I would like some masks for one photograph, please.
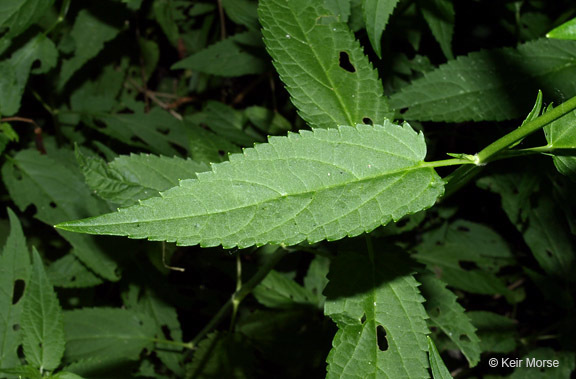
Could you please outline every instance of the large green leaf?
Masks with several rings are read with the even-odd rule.
[[[19,221],[15,214],[9,209],[8,213],[10,220],[10,233],[0,256],[0,368],[9,368],[17,366],[21,363],[17,353],[18,347],[21,343],[22,333],[20,325],[21,321],[23,302],[17,288],[24,289],[29,277],[30,265],[30,260],[25,238]]]
[[[426,74],[390,97],[390,104],[398,110],[402,110],[404,118],[410,120],[454,122],[488,120],[496,121],[524,117],[533,104],[533,94],[541,89],[548,99],[560,100],[576,94],[576,83],[572,79],[576,74],[576,42],[570,41],[540,39],[528,42],[515,48],[505,48],[476,52],[449,62]]]
[[[260,2],[259,13],[266,45],[277,69],[303,119],[307,121],[311,127],[333,128],[339,125],[354,125],[360,123],[370,123],[379,124],[392,116],[383,93],[382,85],[359,44],[345,23],[339,21],[319,1],[311,2],[307,0],[265,0]]]
[[[39,253],[34,249],[33,256],[31,274],[25,293],[21,324],[23,335],[23,347],[27,362],[42,371],[46,370],[51,371],[59,366],[65,347],[62,312],[58,299],[46,274]]]
[[[407,123],[402,127],[387,122],[382,126],[359,125],[355,127],[343,126],[336,129],[318,129],[280,137],[271,137],[269,143],[257,145],[240,155],[230,155],[230,162],[213,165],[212,172],[198,174],[198,179],[181,181],[180,186],[163,193],[160,198],[153,198],[117,212],[93,218],[59,224],[59,228],[77,232],[118,235],[176,242],[181,245],[189,245],[241,247],[271,243],[295,244],[305,240],[315,242],[326,239],[334,240],[363,233],[410,213],[432,206],[443,191],[443,182],[433,169],[423,164],[426,148],[423,135],[416,133]]]
[[[572,155],[576,155],[576,111],[574,111],[547,125],[544,129],[548,143],[547,147],[553,149],[567,149],[572,151]],[[564,156],[559,153],[553,156],[554,163],[559,172],[576,180],[576,156]]]
[[[0,63],[0,114],[5,115],[12,115],[18,112],[22,96],[31,71],[32,66],[37,60],[41,63],[40,67],[32,71],[35,73],[44,73],[56,65],[58,53],[53,42],[43,34],[39,34],[22,47],[12,54],[11,58]]]
[[[381,37],[391,15],[399,0],[362,0],[363,15],[366,26],[366,30],[372,46],[378,57],[382,58],[381,43]]]
[[[111,359],[117,361],[138,359],[140,353],[144,348],[152,346],[156,329],[153,320],[147,315],[138,312],[122,309],[102,308],[83,309],[64,312],[64,327],[67,347],[65,356],[68,361],[91,358]]]
[[[327,359],[328,365],[328,378],[356,377],[361,378],[428,378],[428,371],[426,313],[422,304],[424,300],[417,289],[418,284],[411,273],[410,263],[404,255],[387,251],[375,253],[373,259],[361,254],[350,252],[341,253],[331,266],[328,277],[329,283],[325,291],[326,298],[325,313],[335,321],[339,329],[333,341],[333,347]]]
[[[516,329],[517,325],[517,321],[491,312],[483,311],[471,311],[466,314],[471,318],[472,322],[477,329],[477,333],[480,339],[480,344],[482,352],[509,353],[515,350],[516,346],[517,333]]]
[[[110,208],[102,201],[93,196],[83,180],[80,170],[74,166],[74,156],[72,151],[64,150],[60,151],[49,149],[49,154],[43,156],[36,150],[22,150],[3,165],[2,170],[2,177],[12,199],[22,211],[31,205],[35,206],[36,210],[35,217],[48,224],[52,225],[71,218],[84,217],[103,212]],[[72,252],[85,264],[96,273],[109,280],[117,280],[116,263],[93,238],[64,232],[62,236],[68,240],[73,248]]]
[[[446,284],[429,273],[428,275],[419,276],[418,279],[422,284],[421,290],[423,295],[426,300],[425,307],[427,312],[430,317],[431,324],[437,327],[450,338],[455,345],[459,348],[466,357],[471,367],[473,367],[479,362],[481,350],[480,351],[479,340],[475,332],[475,328],[466,314],[463,307],[458,304],[456,295],[446,288]]]
[[[576,40],[576,18],[574,18],[557,27],[552,30],[545,35],[549,38],[565,39],[572,40]]]
[[[144,199],[159,195],[159,192],[178,185],[179,180],[195,178],[197,172],[208,170],[208,165],[199,163],[192,160],[175,157],[158,156],[146,154],[135,154],[120,156],[108,163],[98,157],[85,157],[78,150],[77,155],[88,186],[100,197],[122,206],[134,205],[139,199]]]

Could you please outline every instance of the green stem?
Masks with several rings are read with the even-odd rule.
[[[54,28],[64,21],[65,17],[68,12],[70,6],[71,0],[63,0],[60,10],[59,15],[55,23],[48,29],[44,32],[44,35],[48,35]]]
[[[482,150],[476,155],[478,160],[478,165],[483,165],[494,159],[497,154],[511,146],[522,139],[572,111],[576,108],[576,96],[563,103],[535,119],[524,124],[518,128],[502,137]]]
[[[157,339],[155,338],[151,340],[156,343],[163,344],[174,345],[172,346],[182,347],[188,349],[193,349],[193,345],[191,343],[187,343],[176,341],[171,340]]]
[[[235,291],[230,298],[212,318],[206,326],[195,336],[193,340],[188,343],[192,348],[196,348],[197,344],[213,329],[224,319],[232,307],[234,302],[238,302],[238,304],[248,295],[252,292],[255,287],[264,279],[273,268],[289,251],[283,248],[278,248],[259,269],[250,280],[245,283],[239,290]]]
[[[439,167],[443,167],[457,165],[467,165],[472,164],[476,165],[476,163],[472,160],[468,159],[454,158],[455,159],[450,159],[435,161],[427,162],[423,162],[418,166],[421,167],[430,167],[434,168]]]

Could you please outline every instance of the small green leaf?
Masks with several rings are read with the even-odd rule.
[[[564,97],[576,94],[576,83],[570,79],[576,76],[576,42],[568,41],[539,39],[520,45],[516,48],[505,48],[476,52],[449,62],[430,72],[424,74],[423,78],[418,79],[391,96],[390,102],[393,107],[402,112],[402,118],[409,120],[453,122],[489,120],[496,121],[524,117],[534,102],[531,94],[541,89],[548,98],[560,100]]]
[[[366,26],[366,30],[372,46],[378,57],[382,59],[381,42],[382,34],[388,22],[388,20],[399,1],[400,0],[362,0],[363,15]]]
[[[13,376],[17,376],[18,378],[35,379],[42,379],[43,377],[42,373],[36,368],[30,365],[24,365],[26,366],[21,366],[10,368],[4,369],[0,369],[0,373],[4,373]]]
[[[253,354],[246,340],[240,334],[236,333],[231,334],[214,332],[210,334],[204,340],[200,342],[196,351],[192,362],[187,366],[185,378],[253,378],[255,365]]]
[[[154,0],[152,8],[156,20],[162,29],[164,33],[172,45],[173,46],[178,46],[179,33],[178,22],[185,17],[184,12],[179,12],[176,6],[179,2],[167,0]]]
[[[576,40],[576,18],[570,20],[555,28],[545,35],[547,36],[545,37],[559,39]]]
[[[74,57],[63,61],[58,86],[63,87],[76,71],[82,67],[87,62],[96,56],[104,47],[105,43],[115,38],[119,32],[119,28],[109,23],[103,21],[85,9],[82,9],[77,16],[72,29],[70,32],[70,37],[75,42]]]
[[[325,297],[323,294],[324,289],[328,283],[327,275],[329,271],[330,259],[319,255],[317,255],[312,261],[303,280],[304,284],[304,287],[317,297],[317,304],[321,307],[323,307],[325,301]]]
[[[516,346],[517,331],[516,333],[517,321],[511,319],[492,312],[482,311],[471,311],[466,314],[471,318],[472,322],[477,329],[477,333],[480,340],[481,351],[486,352],[501,353],[505,354],[514,351]]]
[[[28,27],[37,22],[54,3],[54,0],[3,0],[0,9],[0,28],[8,28],[9,30],[7,34],[2,35],[2,39],[9,39],[15,37],[28,29]]]
[[[250,52],[252,50],[263,50],[263,46],[260,33],[256,32],[243,32],[216,43],[174,64],[170,69],[188,69],[209,74],[227,77],[235,77],[245,75],[262,73],[267,70],[268,66],[265,61]]]
[[[498,234],[491,229],[483,225],[462,220],[457,220],[449,225],[445,224],[441,227],[429,231],[423,235],[421,243],[416,246],[417,253],[415,257],[418,261],[426,264],[430,271],[440,273],[440,278],[449,285],[469,292],[483,294],[497,294],[512,295],[503,280],[495,275],[503,266],[510,265],[515,262],[512,254],[505,240]]]
[[[450,60],[454,58],[451,46],[454,30],[455,14],[454,7],[451,0],[421,0],[419,3],[423,16],[431,30],[434,37],[438,42],[446,58]]]
[[[22,47],[12,54],[11,58],[5,61],[0,62],[0,114],[5,115],[13,115],[19,111],[20,103],[33,64],[37,61],[41,63],[40,67],[32,72],[35,73],[44,73],[56,65],[58,53],[53,42],[42,33],[30,40]]]
[[[24,352],[27,362],[42,371],[46,370],[51,371],[58,367],[62,358],[65,347],[62,312],[58,299],[47,277],[40,256],[34,248],[30,277],[24,298],[21,324],[23,335],[23,344]]]
[[[361,123],[381,124],[384,120],[393,117],[384,96],[381,83],[358,42],[345,23],[341,22],[326,9],[321,2],[311,2],[307,0],[264,0],[259,3],[259,13],[266,45],[276,68],[302,118],[312,127],[333,128],[339,125],[355,125]]]
[[[74,288],[79,288],[92,287],[103,283],[103,279],[90,270],[73,254],[68,254],[54,261],[47,267],[46,271],[50,281],[55,287]]]
[[[141,351],[152,346],[156,329],[153,320],[144,314],[123,309],[105,308],[85,308],[83,309],[64,312],[64,327],[67,347],[65,356],[68,361],[91,358],[111,359],[117,361],[138,359]]]
[[[271,137],[269,143],[257,145],[243,154],[230,156],[230,161],[214,165],[212,172],[198,174],[198,179],[181,181],[180,186],[163,193],[160,198],[152,198],[132,207],[99,217],[59,224],[58,228],[79,232],[101,234],[125,235],[135,238],[174,241],[181,245],[189,245],[241,247],[271,243],[295,244],[305,240],[311,243],[326,239],[334,240],[363,233],[404,216],[432,206],[443,191],[443,181],[432,168],[423,165],[426,149],[423,135],[415,132],[407,124],[402,127],[387,122],[382,126],[359,125],[355,127],[343,126],[337,129],[318,129],[282,137]]]
[[[566,156],[559,154],[553,156],[553,160],[556,167],[559,172],[576,180],[576,152],[576,111],[574,111],[556,120],[544,127],[546,138],[548,142],[547,148],[556,149],[565,149],[572,152],[572,156]]]
[[[80,170],[74,164],[75,159],[72,150],[50,150],[50,154],[44,155],[35,150],[27,149],[19,152],[2,166],[2,177],[12,199],[22,211],[32,204],[36,207],[35,217],[45,223],[52,225],[67,219],[97,214],[110,209],[104,202],[92,196],[91,192],[84,182]],[[69,241],[73,248],[72,252],[85,264],[96,273],[109,280],[117,280],[116,263],[93,239],[69,233],[62,233],[63,237]]]
[[[252,106],[245,109],[245,114],[252,124],[259,129],[269,135],[273,135],[288,131],[293,127],[290,122],[277,112],[258,106]]]
[[[260,26],[257,13],[257,2],[246,0],[222,0],[222,6],[228,17],[237,24],[246,26],[250,30],[259,30]]]
[[[187,159],[175,157],[158,156],[146,154],[120,156],[108,163],[97,157],[84,157],[78,149],[77,156],[87,184],[99,197],[122,206],[134,205],[138,200],[158,196],[160,192],[178,185],[179,180],[195,178],[197,172],[207,171],[209,166]]]
[[[430,337],[427,337],[428,343],[429,356],[430,366],[432,373],[433,379],[450,379],[452,378],[441,357],[434,343]]]
[[[479,344],[480,342],[475,332],[475,329],[465,312],[464,308],[458,304],[456,295],[446,288],[446,284],[432,275],[428,274],[419,276],[418,279],[422,284],[421,291],[426,301],[424,305],[429,316],[432,325],[437,327],[450,338],[455,345],[459,348],[466,357],[469,363],[470,367],[474,367],[479,361],[481,352]]]
[[[272,270],[258,286],[252,292],[254,296],[261,304],[270,308],[290,308],[299,305],[316,305],[316,298],[313,293],[293,280],[274,270]]]
[[[16,351],[22,340],[21,322],[23,302],[19,296],[18,288],[25,289],[28,281],[30,269],[30,260],[27,246],[20,222],[12,210],[8,209],[8,214],[10,221],[10,233],[0,256],[0,369],[15,367],[21,363]]]
[[[340,253],[337,259],[333,261],[328,277],[329,283],[325,291],[326,298],[325,313],[335,321],[339,329],[333,341],[333,347],[327,359],[328,365],[328,378],[356,377],[363,378],[383,377],[388,378],[428,378],[428,371],[426,313],[422,304],[424,300],[418,292],[418,284],[411,273],[410,263],[404,255],[390,251],[381,251],[374,253],[374,259],[357,253],[350,252]]]

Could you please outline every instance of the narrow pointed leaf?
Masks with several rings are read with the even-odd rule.
[[[378,57],[382,58],[381,43],[382,34],[394,9],[399,1],[400,0],[363,0],[362,3],[363,16],[366,24],[366,30],[372,46]]]
[[[393,116],[382,93],[383,89],[376,73],[346,24],[340,21],[327,10],[320,1],[311,2],[307,0],[263,0],[259,6],[259,13],[266,45],[281,79],[285,84],[301,116],[312,127],[332,128],[339,125],[354,125],[360,123],[370,123],[362,119],[369,119],[376,125]]]
[[[408,120],[454,122],[487,120],[496,121],[524,117],[533,104],[533,94],[541,89],[549,100],[561,100],[576,94],[576,84],[572,79],[576,74],[576,42],[570,41],[540,39],[525,43],[515,48],[503,48],[472,53],[449,62],[426,74],[390,97],[390,103],[395,109],[403,111],[402,116]]]
[[[438,42],[444,54],[447,59],[453,59],[451,44],[454,31],[455,14],[454,7],[451,0],[425,0],[420,2],[421,9],[423,16],[431,30],[434,37]]]
[[[426,299],[425,307],[430,319],[432,325],[437,327],[450,338],[455,345],[459,348],[466,357],[469,363],[470,367],[474,367],[479,361],[481,352],[479,344],[480,342],[475,328],[466,314],[464,309],[457,301],[457,296],[446,288],[446,284],[432,275],[422,275],[418,279],[422,284],[421,290],[423,295]]]
[[[34,250],[30,279],[25,294],[22,317],[23,342],[24,352],[27,362],[39,369],[51,371],[57,368],[63,355],[65,347],[62,311],[57,297],[47,277],[39,254]]]
[[[432,373],[433,379],[450,379],[452,378],[441,357],[433,341],[427,336],[429,350],[429,354],[430,366]]]
[[[576,40],[576,18],[570,20],[555,28],[546,35],[549,38]]]
[[[366,256],[351,252],[343,253],[332,263],[328,277],[329,283],[325,291],[326,298],[325,313],[335,321],[339,329],[333,341],[333,347],[327,359],[328,367],[328,378],[354,377],[361,378],[428,378],[428,371],[426,313],[422,304],[423,300],[417,288],[418,284],[411,273],[410,263],[405,256],[393,252],[387,251],[376,254],[373,261]]]
[[[363,233],[410,213],[432,206],[443,191],[443,182],[433,169],[421,164],[427,151],[423,135],[414,132],[407,123],[402,127],[387,122],[382,126],[359,125],[355,127],[345,126],[335,129],[318,129],[280,137],[271,137],[269,142],[244,151],[243,155],[230,155],[230,161],[214,165],[212,172],[198,174],[198,179],[181,181],[180,186],[163,193],[161,197],[143,201],[138,205],[102,216],[59,224],[59,228],[77,232],[118,235],[176,242],[181,245],[189,245],[241,247],[271,243],[295,244],[305,240],[315,242],[326,239],[334,240]]]
[[[30,260],[25,238],[19,221],[15,214],[8,208],[8,213],[10,220],[10,233],[0,256],[0,368],[9,368],[17,366],[21,363],[17,353],[18,346],[20,345],[22,339],[21,322],[23,301],[19,298],[16,298],[17,292],[15,289],[18,281],[21,284],[28,282],[30,267]]]

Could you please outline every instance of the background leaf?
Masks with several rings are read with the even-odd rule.
[[[522,117],[529,111],[533,101],[532,95],[541,89],[548,100],[559,100],[576,94],[576,85],[569,78],[576,76],[576,55],[575,42],[568,41],[539,39],[520,45],[515,49],[505,48],[476,52],[449,62],[426,74],[390,97],[390,105],[401,112],[403,117],[408,120],[453,122],[486,120],[497,121]]]
[[[441,357],[433,341],[427,336],[428,343],[430,366],[432,373],[432,377],[435,379],[447,379],[452,378]]]
[[[152,198],[139,205],[95,218],[59,224],[66,230],[104,234],[128,235],[134,238],[174,241],[181,245],[213,246],[221,244],[225,247],[259,245],[267,243],[295,244],[304,240],[315,242],[325,239],[333,240],[356,235],[433,205],[435,201],[443,192],[443,183],[433,169],[421,165],[426,153],[423,135],[413,131],[409,125],[401,127],[388,122],[381,126],[362,125],[310,132],[305,131],[285,137],[271,137],[269,142],[244,151],[244,155],[232,155],[229,163],[214,165],[212,172],[199,174],[197,180],[181,181],[180,186],[163,193],[161,198]]]
[[[65,347],[62,312],[58,299],[47,277],[40,256],[34,248],[30,277],[24,298],[21,324],[23,336],[23,344],[26,361],[41,371],[45,370],[52,371],[58,367],[62,358]]]
[[[455,15],[454,7],[451,0],[427,0],[418,2],[423,16],[431,30],[434,37],[438,42],[445,56],[449,60],[454,59],[451,46],[454,31]]]
[[[399,1],[397,0],[362,0],[363,15],[366,27],[366,30],[372,46],[378,57],[382,58],[381,40],[383,32],[394,9],[397,5]]]
[[[104,308],[86,308],[82,309],[64,312],[64,327],[67,347],[64,358],[69,362],[81,359],[96,358],[118,362],[125,360],[136,360],[143,349],[152,346],[155,331],[154,322],[147,316],[141,313],[124,309]]]
[[[383,94],[383,90],[376,74],[352,33],[345,24],[339,21],[319,2],[311,3],[305,0],[265,0],[260,2],[259,13],[265,42],[276,69],[291,95],[292,101],[299,111],[300,116],[312,127],[333,128],[339,125],[355,125],[361,123],[369,123],[380,124],[392,116]]]

